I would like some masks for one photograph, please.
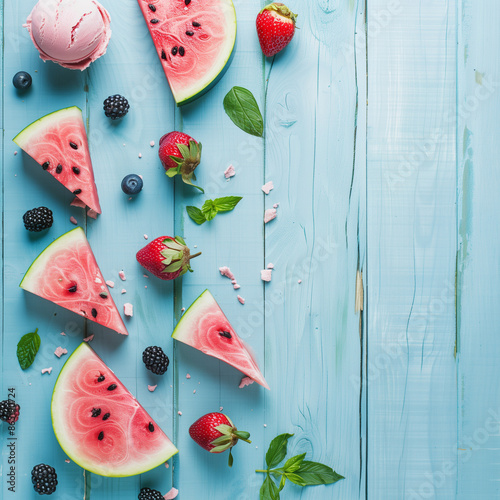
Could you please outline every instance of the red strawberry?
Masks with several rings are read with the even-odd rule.
[[[167,175],[170,177],[180,174],[184,182],[195,187],[204,193],[203,189],[192,184],[192,180],[197,180],[194,171],[199,164],[201,157],[202,145],[186,134],[174,131],[167,134],[162,137],[159,142],[159,156]]]
[[[229,459],[229,466],[231,467],[233,463],[233,459],[231,449],[240,439],[248,443],[252,443],[249,440],[250,435],[248,432],[238,431],[230,419],[225,414],[214,412],[203,416],[190,426],[189,433],[193,440],[204,449],[212,453],[222,453],[228,449],[230,450]]]
[[[184,274],[188,271],[192,271],[190,265],[190,260],[200,255],[200,252],[194,255],[190,255],[190,251],[181,237],[162,236],[157,238],[136,253],[136,257],[138,262],[147,270],[157,277],[164,280],[172,280]]]
[[[275,2],[265,7],[257,16],[256,25],[260,44],[263,52],[266,57],[271,57],[286,47],[290,42],[294,35],[297,15],[290,11],[284,4]]]

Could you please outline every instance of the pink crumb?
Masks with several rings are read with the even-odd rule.
[[[193,394],[196,394],[196,390],[197,389],[193,390]]]
[[[18,151],[14,151],[14,155],[15,157],[18,153]]]
[[[150,277],[146,274],[143,274],[144,279],[145,278],[149,278]]]
[[[191,376],[188,372],[186,375],[186,379],[191,379]]]
[[[59,358],[63,355],[68,353],[67,349],[63,348],[60,345],[59,348],[58,346],[54,352],[54,354]]]
[[[70,463],[70,460],[69,459],[65,459],[66,464],[67,463]]]
[[[184,313],[186,309],[184,307],[181,309],[181,313]]]
[[[126,289],[122,289],[121,292],[121,294],[125,294],[126,293]]]
[[[274,189],[273,181],[270,181],[268,182],[262,186],[262,190],[267,196],[270,192],[270,191]]]
[[[240,289],[241,287],[240,285],[236,283],[236,284],[233,285],[233,288],[236,290]]]
[[[61,332],[60,335],[65,336],[66,336],[65,332]]]
[[[169,469],[167,468],[169,468],[169,463],[167,462],[165,462],[165,468]]]
[[[75,217],[73,216],[70,217],[70,222],[75,225],[79,224],[78,223]]]
[[[275,267],[273,263],[270,263],[267,265],[267,269],[274,269],[274,267]]]
[[[234,275],[231,271],[229,267],[225,266],[221,267],[219,269],[221,275],[226,277],[230,279],[231,280],[235,280],[235,276]]]
[[[144,234],[144,239],[147,240],[148,240],[148,235],[146,234]]]
[[[93,340],[94,336],[93,334],[83,339],[84,342],[91,342]]]
[[[177,497],[179,492],[176,488],[172,487],[170,491],[166,494],[163,496],[164,500],[173,500]]]
[[[151,140],[149,144],[150,144],[150,147],[154,147],[155,145],[155,141],[153,140]]]
[[[113,288],[114,288],[115,284],[113,281],[109,280],[107,280],[106,283],[108,287]]]
[[[87,216],[93,218],[93,219],[97,219],[97,217],[98,213],[94,210],[93,209],[89,209],[87,212]]]
[[[234,280],[231,280],[231,282],[234,286],[235,283],[236,285],[237,283],[236,279],[232,279]]]
[[[298,281],[298,284],[301,284],[302,282],[302,281],[300,278]]]
[[[224,175],[226,179],[228,179],[234,176],[235,176],[235,169],[233,165],[232,164],[225,170]]]
[[[45,368],[41,370],[41,373],[44,374],[46,373],[51,374],[51,372],[53,368],[51,367],[47,368]]]
[[[237,297],[237,298],[239,302],[243,305],[245,304],[245,299],[240,296],[239,294]]]
[[[254,380],[249,377],[243,377],[240,382],[239,387],[241,389],[254,383]]]
[[[81,208],[85,208],[86,206],[86,204],[77,197],[76,196],[70,204],[70,206],[78,207]]]
[[[182,416],[182,412],[180,411],[178,411],[178,415],[181,416]]]
[[[142,153],[139,153],[138,156],[140,158],[142,158]]]
[[[155,386],[148,385],[148,389],[150,392],[154,392],[157,387],[157,385],[153,385]]]
[[[271,269],[267,269],[265,270],[261,270],[261,280],[265,281],[266,282],[270,282],[272,278],[272,271]]]
[[[279,207],[279,203],[277,203],[273,205],[273,208],[277,209]]]
[[[265,211],[264,218],[264,223],[266,223],[266,224],[277,217],[277,213],[276,209],[272,208],[273,209],[268,209]]]
[[[126,280],[126,278],[125,274],[123,270],[122,270],[118,273],[121,280],[124,281]]]
[[[124,312],[125,316],[132,317],[133,315],[133,305],[129,303],[125,303],[124,306]]]
[[[219,411],[222,412],[223,410],[223,406],[220,406]]]

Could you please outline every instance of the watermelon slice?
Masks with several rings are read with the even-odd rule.
[[[236,39],[236,14],[232,0],[138,0],[177,105],[181,106],[197,98],[209,90],[222,76],[229,66]]]
[[[174,339],[189,345],[208,355],[219,359],[239,370],[259,384],[268,389],[270,389],[259,369],[253,356],[234,330],[215,299],[209,291],[205,290],[183,315],[172,335]]]
[[[128,335],[126,328],[110,294],[102,274],[97,264],[93,253],[82,228],[78,227],[60,237],[49,245],[35,260],[29,268],[20,284],[21,288],[81,315],[90,320],[107,327],[123,335]]]
[[[101,212],[88,145],[87,137],[82,116],[82,111],[76,106],[54,112],[43,117],[29,125],[15,137],[13,141],[84,203],[91,209],[100,214]]]
[[[52,396],[51,410],[53,427],[57,440],[68,457],[83,468],[98,475],[113,477],[124,477],[143,473],[165,462],[178,451],[161,429],[114,374],[85,341],[73,353],[65,363],[57,379]]]

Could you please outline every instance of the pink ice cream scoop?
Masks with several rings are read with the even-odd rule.
[[[110,23],[110,17],[107,11],[95,0],[39,0],[30,14],[25,25],[31,36],[33,42],[43,60],[50,60],[66,68],[84,70],[95,60],[105,53],[111,36]]]

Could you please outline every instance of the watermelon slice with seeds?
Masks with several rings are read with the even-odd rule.
[[[124,477],[143,473],[164,463],[178,451],[159,426],[132,395],[113,372],[85,341],[73,352],[64,365],[57,379],[53,392],[51,407],[52,422],[55,435],[62,448],[69,458],[86,470],[102,476],[115,477]]]
[[[229,66],[235,44],[237,25],[235,9],[232,0],[137,0],[140,6],[177,105],[180,106],[188,103],[202,95],[216,84]]]
[[[210,356],[217,358],[229,364],[242,372],[253,380],[267,389],[270,389],[259,369],[255,360],[249,349],[239,337],[213,296],[209,291],[205,290],[183,315],[172,335],[174,339],[191,346]]]
[[[74,106],[54,112],[43,117],[29,125],[12,140],[55,178],[91,209],[100,214],[101,210],[89,150],[86,132],[81,111],[78,107]]]
[[[78,227],[60,237],[49,245],[35,260],[29,268],[20,284],[21,288],[115,331],[124,335],[129,335],[113,300],[82,228]]]

